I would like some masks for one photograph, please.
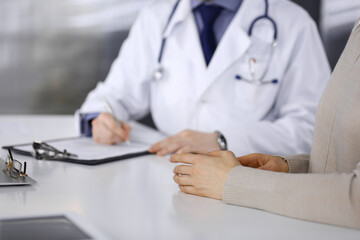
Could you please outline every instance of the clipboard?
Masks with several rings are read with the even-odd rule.
[[[67,157],[48,160],[38,160],[41,161],[59,161],[87,165],[96,165],[138,157],[153,154],[148,151],[149,145],[142,143],[132,142],[131,147],[125,143],[121,143],[109,146],[95,143],[91,138],[83,137],[74,137],[70,138],[67,138],[44,141],[57,149],[65,149],[69,152],[77,155],[77,157]],[[22,144],[2,147],[4,149],[10,149],[14,153],[25,156],[34,157],[33,143]]]

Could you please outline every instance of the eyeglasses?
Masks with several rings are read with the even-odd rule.
[[[17,160],[13,159],[13,157],[10,148],[8,151],[9,153],[7,157],[3,171],[4,172],[9,174],[10,176],[11,177],[17,179],[21,177],[27,177],[26,170],[26,162],[24,162],[24,168],[23,165]],[[23,172],[22,170],[23,168]]]

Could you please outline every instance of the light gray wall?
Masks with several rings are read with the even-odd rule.
[[[88,92],[93,89],[97,82],[104,80],[111,63],[116,56],[129,28],[134,20],[139,10],[151,0],[0,0],[0,114],[57,113],[72,113],[80,106]],[[328,55],[333,66],[342,51],[355,20],[360,16],[360,0],[323,0],[320,28]]]
[[[332,68],[334,68],[341,54],[351,32],[355,22],[360,16],[360,0],[323,0],[322,4],[320,29],[326,51]]]
[[[88,91],[95,87],[97,82],[104,79],[112,61],[117,56],[120,46],[137,14],[147,1],[142,0],[24,0],[0,0],[0,114],[53,113],[73,113],[83,101]]]

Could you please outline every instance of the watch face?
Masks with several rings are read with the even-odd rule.
[[[226,150],[226,145],[222,142],[221,146],[221,150]]]
[[[227,143],[225,138],[221,133],[217,131],[218,136],[217,141],[219,145],[221,150],[227,150]]]

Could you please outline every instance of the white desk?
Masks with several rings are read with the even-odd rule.
[[[19,160],[28,162],[28,174],[38,181],[37,185],[25,187],[0,187],[0,213],[1,217],[23,216],[37,214],[59,213],[73,211],[80,215],[95,226],[111,239],[263,239],[355,239],[360,240],[360,231],[297,220],[257,210],[224,204],[220,201],[188,195],[180,192],[172,179],[173,164],[169,163],[167,157],[148,156],[95,166],[86,166],[60,162],[40,161],[22,156],[16,155]],[[31,142],[35,139],[43,140],[62,137],[75,136],[74,124],[72,116],[2,116],[0,118],[0,146],[6,145]],[[2,150],[0,155],[5,158],[6,152]]]

